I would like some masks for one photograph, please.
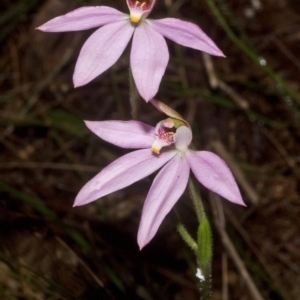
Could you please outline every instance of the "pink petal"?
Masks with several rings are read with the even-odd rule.
[[[233,176],[230,170],[224,161],[218,156],[212,152],[204,151],[194,152],[196,151],[189,151],[187,154],[187,159],[192,170],[199,182],[203,184],[207,188],[218,194],[228,200],[236,204],[245,205],[241,196],[239,189]]]
[[[154,140],[155,135],[155,131],[154,127],[148,125],[140,122],[131,120],[132,121],[85,121],[86,126],[93,132],[102,139],[117,146],[124,148],[150,148]]]
[[[177,19],[171,18],[164,18],[166,19],[154,20],[147,20],[150,26],[157,32],[181,45],[188,47],[206,52],[213,55],[220,56],[225,56],[222,52],[208,36],[195,24]]]
[[[147,101],[148,101],[154,97],[158,90],[161,79],[165,71],[169,58],[169,54],[167,46],[163,36],[154,31],[147,23],[143,22],[136,29],[133,38],[131,54],[130,58],[132,71],[135,82],[140,95]]]
[[[105,25],[93,33],[84,44],[80,52],[73,77],[74,86],[76,87],[81,86],[86,84],[105,71],[115,63],[123,52],[129,41],[134,31],[134,26],[131,25],[129,21],[122,21],[116,23]]]
[[[162,153],[158,156],[152,153],[150,149],[145,149],[141,150],[138,150],[122,156],[106,167],[86,184],[79,192],[75,200],[74,206],[78,206],[86,204],[106,195],[128,186],[141,179],[151,174],[161,167],[177,153],[176,151],[169,151]]]
[[[154,236],[163,220],[181,196],[186,188],[189,176],[189,171],[190,169],[187,161],[183,158],[181,153],[179,153],[161,170],[155,178],[149,192],[143,208],[141,220],[138,233],[138,243],[141,250]]]
[[[129,16],[113,8],[104,6],[94,6],[92,7],[84,7],[76,9],[64,15],[55,18],[49,21],[37,28],[42,31],[51,32],[58,32],[73,31],[84,30],[101,26],[107,24],[116,22],[130,18]]]

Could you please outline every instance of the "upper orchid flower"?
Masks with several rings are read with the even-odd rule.
[[[191,169],[198,180],[207,188],[236,204],[245,205],[233,176],[226,164],[221,158],[211,152],[205,151],[193,151],[188,148],[192,139],[192,133],[188,124],[178,114],[170,112],[168,119],[159,122],[155,128],[137,121],[102,121],[98,122],[86,121],[87,127],[102,139],[123,148],[142,148],[119,158],[105,168],[85,185],[78,194],[75,200],[74,206],[84,205],[108,194],[123,188],[151,174],[163,166],[155,178],[145,201],[138,233],[138,243],[141,249],[151,240],[156,233],[162,221],[183,193],[186,187]]]
[[[150,20],[146,18],[151,11],[154,5],[156,0],[143,0],[139,1],[127,0],[127,4],[130,11],[130,15],[121,12],[113,8],[104,6],[84,7],[75,10],[62,16],[57,17],[37,28],[42,31],[53,32],[75,31],[93,28],[105,25],[94,32],[85,43],[82,48],[77,61],[73,77],[74,86],[78,87],[86,84],[102,73],[115,63],[121,55],[133,35],[130,62],[133,76],[138,90],[141,96],[147,101],[153,98],[157,92],[169,59],[169,54],[166,42],[164,37],[168,38],[184,46],[203,51],[216,56],[224,56],[212,40],[197,26],[191,23],[172,18],[168,18],[157,20]]]

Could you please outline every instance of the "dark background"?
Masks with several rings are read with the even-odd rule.
[[[93,31],[62,33],[43,33],[33,29],[50,19],[84,5],[110,5],[127,13],[126,1],[26,0],[1,0],[0,9],[0,251],[0,299],[160,299],[191,300],[199,298],[198,280],[195,276],[197,265],[194,255],[178,236],[173,219],[174,211],[166,218],[154,239],[140,252],[137,246],[136,237],[142,206],[153,176],[83,207],[72,208],[74,198],[84,183],[108,164],[126,151],[103,142],[86,129],[82,120],[130,119],[128,72],[130,46],[113,67],[84,87],[73,89],[72,75],[79,51],[84,42]],[[170,60],[157,97],[179,111],[193,126],[194,138],[193,142],[197,148],[213,151],[224,158],[231,167],[240,186],[247,208],[238,207],[215,197],[200,187],[201,192],[213,230],[214,254],[212,265],[212,299],[300,299],[299,167],[300,139],[300,4],[298,0],[177,0],[159,0],[150,16],[154,19],[170,16],[197,23],[216,43],[228,58],[208,57],[197,51],[179,46],[169,41]],[[197,220],[187,191],[175,207],[175,212],[195,237]],[[154,125],[166,117],[141,100],[141,121]]]

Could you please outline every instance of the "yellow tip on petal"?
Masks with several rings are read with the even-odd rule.
[[[160,155],[160,148],[159,148],[154,144],[156,143],[154,143],[151,148],[152,152],[153,152],[158,155],[159,153]]]
[[[135,13],[130,13],[130,18],[131,22],[136,23],[138,23],[140,21],[141,17],[141,15],[133,14]]]

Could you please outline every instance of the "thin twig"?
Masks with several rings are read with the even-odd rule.
[[[249,109],[249,105],[246,99],[245,99],[240,95],[231,87],[224,82],[220,80],[219,79],[218,86],[219,88],[236,103],[238,107],[244,110],[245,110]]]
[[[67,63],[68,63],[74,52],[75,47],[74,47],[78,42],[80,38],[79,34],[73,41],[69,48],[65,50],[64,55],[63,55],[61,60],[57,66],[55,68],[52,73],[49,74],[45,79],[41,81],[35,86],[33,95],[29,98],[28,102],[22,108],[19,113],[20,116],[26,116],[31,108],[34,106],[42,92],[46,89],[53,80],[60,72]]]
[[[249,105],[246,99],[245,99],[234,90],[234,89],[218,78],[214,69],[214,66],[212,58],[209,54],[205,53],[202,54],[204,64],[211,88],[214,89],[218,88],[221,90],[235,102],[239,108],[245,110],[249,109]]]
[[[244,230],[242,225],[232,212],[228,209],[225,208],[225,213],[227,217],[227,218],[231,224],[237,231],[244,240],[247,245],[247,247],[251,250],[265,270],[274,283],[275,286],[282,295],[287,299],[288,297],[285,287],[282,284],[280,279],[276,274],[275,270],[272,265],[268,264],[265,258],[265,256],[253,243],[251,239],[247,233],[246,230]]]
[[[91,172],[95,172],[99,171],[99,167],[90,166],[77,164],[55,163],[51,163],[47,162],[46,163],[36,162],[7,162],[5,163],[0,163],[0,168],[1,170],[8,169],[42,169],[63,170],[76,171]]]
[[[293,64],[300,70],[300,62],[298,58],[290,51],[288,47],[287,47],[274,35],[272,38],[272,40],[277,47],[282,51]]]
[[[228,254],[234,262],[239,272],[243,278],[254,300],[263,300],[262,296],[251,277],[244,263],[237,252],[233,244],[224,227],[220,222],[220,217],[218,213],[222,208],[218,207],[217,201],[220,201],[220,197],[210,192],[209,195],[215,222],[218,231],[221,237],[221,240]]]
[[[76,253],[61,239],[62,238],[56,237],[57,241],[73,255],[75,256],[77,260],[87,271],[99,286],[106,290],[104,285],[102,281],[100,279],[90,268]]]
[[[222,289],[222,300],[226,300],[230,299],[228,297],[228,260],[227,255],[224,251],[222,254]]]
[[[297,162],[290,156],[285,148],[276,138],[271,132],[264,128],[261,129],[261,130],[263,134],[264,134],[277,150],[282,157],[283,157],[287,164],[294,173],[299,180],[299,175],[296,170],[296,168]]]
[[[210,55],[204,52],[202,52],[202,56],[204,65],[208,78],[210,86],[212,89],[216,89],[218,86],[218,82],[219,80],[214,69],[213,61]]]

